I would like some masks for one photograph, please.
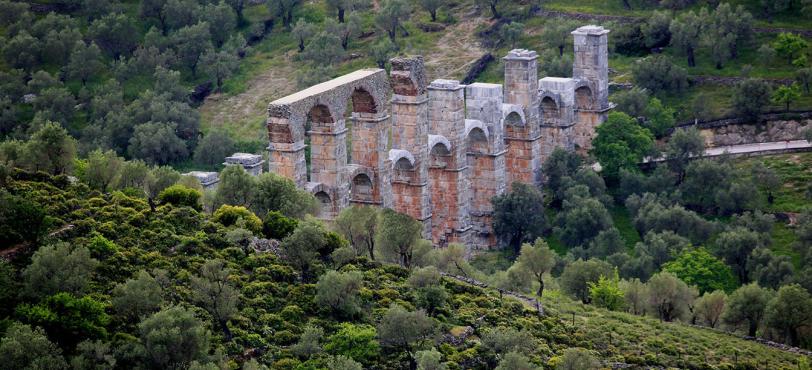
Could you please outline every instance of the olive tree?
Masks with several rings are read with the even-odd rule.
[[[209,260],[200,267],[199,276],[191,276],[191,285],[195,301],[203,308],[209,312],[221,328],[227,342],[233,337],[227,323],[238,312],[239,292],[229,281],[230,269],[226,267],[225,261],[220,259]]]

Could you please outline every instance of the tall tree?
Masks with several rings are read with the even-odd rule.
[[[649,303],[661,321],[673,321],[679,319],[686,319],[697,293],[696,289],[687,285],[687,284],[669,272],[660,272],[652,277],[647,284],[649,293]]]
[[[43,127],[33,134],[26,146],[26,161],[32,169],[43,170],[54,175],[70,173],[72,171],[73,163],[76,153],[76,144],[74,139],[68,134],[66,130],[56,123],[48,122]]]
[[[67,67],[68,74],[73,78],[77,78],[81,81],[83,86],[87,83],[88,79],[100,72],[103,67],[101,60],[101,52],[94,42],[88,45],[82,41],[78,41],[75,46],[71,54],[69,63]]]
[[[751,78],[738,83],[735,87],[733,93],[733,99],[732,104],[735,112],[739,113],[750,119],[757,119],[763,110],[770,102],[772,89],[770,85],[762,80]]]
[[[615,112],[609,114],[608,120],[596,128],[597,136],[593,142],[592,152],[601,164],[604,176],[610,179],[617,179],[620,169],[635,170],[637,166],[651,151],[653,147],[653,136],[650,131],[640,126],[634,119],[623,113]]]
[[[703,11],[698,14],[693,11],[683,13],[672,21],[669,29],[671,34],[671,44],[681,51],[687,56],[688,64],[691,68],[696,66],[695,53],[701,39],[700,37],[706,27],[707,10],[703,9]]]
[[[764,318],[766,308],[773,295],[771,290],[760,287],[756,282],[750,284],[741,286],[730,295],[727,301],[727,308],[724,312],[722,318],[724,322],[730,325],[738,325],[745,324],[747,327],[747,332],[750,337],[755,336]]]
[[[209,260],[200,267],[199,276],[191,276],[191,287],[196,301],[206,310],[210,313],[220,327],[225,337],[226,341],[230,341],[232,337],[232,333],[228,327],[228,321],[238,312],[239,292],[229,281],[229,276],[231,271],[226,265],[226,261],[219,259]]]
[[[409,3],[404,0],[384,0],[375,16],[374,22],[377,27],[386,32],[389,38],[393,43],[395,42],[398,29],[402,27],[402,24],[408,20],[411,13],[411,7]]]
[[[341,211],[335,221],[336,228],[346,239],[350,241],[358,254],[367,253],[371,260],[375,261],[375,242],[377,231],[378,209],[373,207],[363,206],[352,206]]]
[[[494,208],[493,221],[494,232],[501,238],[514,248],[514,253],[518,253],[522,243],[531,241],[540,236],[544,230],[545,222],[543,207],[543,197],[540,191],[531,185],[515,181],[511,186],[510,192],[492,198],[491,202]]]
[[[414,248],[420,238],[423,225],[409,216],[390,209],[383,209],[380,213],[376,233],[375,245],[379,246],[382,251],[397,256],[398,263],[403,267],[409,268],[411,266]]]
[[[301,0],[272,0],[267,2],[270,11],[278,17],[282,19],[283,24],[286,29],[290,30],[291,26],[293,22],[293,14],[296,8],[301,5]]]
[[[542,296],[545,286],[543,277],[545,273],[549,272],[555,264],[556,260],[555,252],[549,248],[546,242],[539,237],[532,246],[527,243],[523,244],[521,250],[520,254],[516,261],[521,267],[526,269],[531,272],[539,283],[537,294],[540,298]]]
[[[300,271],[302,280],[306,282],[310,280],[311,276],[311,270],[319,251],[327,244],[323,227],[317,220],[310,218],[299,223],[297,227],[292,234],[282,240],[282,247],[291,264]]]
[[[765,312],[765,319],[767,324],[772,328],[783,333],[788,340],[788,343],[793,346],[799,346],[801,338],[800,331],[812,324],[812,297],[808,291],[799,285],[793,284],[781,287],[774,298],[768,303]]]
[[[202,70],[204,74],[215,80],[217,91],[221,91],[223,86],[224,80],[230,77],[239,68],[239,61],[236,55],[224,50],[218,51],[210,49],[201,56],[201,62],[203,66]]]
[[[794,83],[789,86],[783,85],[779,86],[772,94],[771,98],[774,103],[778,104],[785,105],[785,110],[788,112],[790,108],[790,104],[796,101],[801,98],[800,87]]]
[[[138,326],[140,344],[144,347],[144,364],[151,368],[160,368],[164,369],[185,367],[193,361],[204,361],[208,358],[209,342],[209,334],[203,322],[196,318],[193,312],[179,306],[173,306],[164,309],[142,320]]]

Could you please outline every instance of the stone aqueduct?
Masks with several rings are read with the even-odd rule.
[[[604,121],[611,107],[608,101],[608,73],[607,30],[597,26],[585,26],[573,31],[575,48],[573,78],[537,78],[537,52],[520,49],[512,50],[504,57],[505,85],[482,83],[463,85],[457,81],[439,79],[427,84],[422,57],[392,59],[389,77],[383,69],[360,70],[314,86],[270,103],[267,124],[270,142],[269,171],[294,179],[297,185],[310,191],[321,203],[321,218],[332,219],[342,209],[352,205],[374,205],[391,208],[410,215],[423,223],[423,236],[439,246],[458,241],[472,248],[485,248],[496,244],[491,225],[492,211],[490,198],[504,192],[514,180],[538,185],[541,181],[541,164],[555,147],[584,151],[589,148],[597,125]],[[306,136],[309,140],[310,169],[306,163]]]

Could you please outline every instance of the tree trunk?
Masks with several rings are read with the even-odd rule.
[[[303,52],[305,49],[305,47],[304,40],[300,38],[299,41],[298,45],[299,49],[299,52]]]
[[[344,9],[340,7],[338,9],[338,19],[339,23],[344,23],[345,21],[345,9]]]
[[[790,344],[794,347],[798,347],[799,343],[799,337],[796,329],[793,328],[788,330]]]
[[[544,282],[542,278],[539,278],[538,281],[540,285],[538,291],[537,290],[537,295],[540,297],[542,297],[544,288]]]
[[[558,47],[559,51],[559,57],[563,57],[565,45],[564,44],[560,44]]]
[[[623,4],[626,9],[631,10],[631,6],[628,0],[623,0]]]
[[[756,335],[758,324],[759,323],[755,320],[750,320],[748,330],[748,336],[755,337]]]
[[[694,50],[693,48],[689,48],[687,49],[688,59],[688,63],[689,67],[695,67],[696,65],[695,59]]]
[[[786,102],[786,111],[788,112],[790,108],[790,102],[788,99]]]
[[[220,325],[227,343],[231,341],[233,337],[232,333],[228,327],[227,325],[227,321],[221,320],[220,321]]]
[[[430,13],[432,22],[436,22],[436,16],[437,10],[435,9],[433,10],[431,10]]]
[[[496,19],[500,18],[500,14],[498,12],[496,8],[496,3],[492,1],[490,4],[490,8],[492,13],[492,19]]]

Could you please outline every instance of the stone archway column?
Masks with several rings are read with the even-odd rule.
[[[471,246],[476,249],[486,249],[498,245],[492,226],[493,207],[491,201],[493,197],[504,193],[507,187],[506,178],[506,148],[505,144],[502,106],[503,102],[502,85],[479,83],[467,85],[466,90],[467,119],[472,120],[477,120],[484,123],[488,127],[489,135],[489,153],[467,153],[467,162],[469,167],[470,189],[470,197],[469,210],[473,228]]]
[[[387,162],[388,131],[391,119],[388,112],[380,113],[354,113],[352,117],[352,149],[351,156],[353,164],[357,164],[371,169],[374,175],[373,184],[373,204],[391,207],[391,184],[388,179]]]
[[[390,74],[393,88],[392,105],[392,148],[405,150],[411,153],[415,160],[414,165],[414,175],[409,182],[397,181],[392,181],[392,189],[393,207],[396,211],[407,214],[421,222],[423,226],[423,238],[431,240],[432,220],[432,213],[430,191],[430,184],[428,180],[428,95],[426,91],[425,74],[422,56],[411,58],[395,58],[391,60],[392,68]]]
[[[507,146],[506,159],[506,171],[509,184],[516,181],[537,185],[541,185],[541,169],[542,161],[539,122],[539,100],[538,89],[537,52],[521,49],[514,49],[504,57],[505,67],[504,103],[522,106],[526,120],[523,127],[513,127],[505,138]]]
[[[303,188],[307,182],[307,171],[305,155],[305,147],[304,140],[295,140],[293,134],[293,130],[288,119],[273,116],[268,119],[267,124],[269,135],[269,162],[268,160],[269,171],[293,180],[299,188]]]
[[[349,180],[347,174],[347,167],[346,136],[348,131],[342,118],[327,127],[322,126],[309,131],[311,151],[311,182],[322,184],[334,194],[330,194],[333,204],[333,208],[336,212],[347,207],[349,203]]]
[[[453,242],[470,245],[472,228],[470,224],[469,206],[470,200],[470,182],[466,157],[464,85],[455,80],[435,80],[428,86],[429,104],[429,130],[431,134],[440,135],[446,138],[451,144],[450,158],[445,166],[429,168],[429,176],[431,184],[431,198],[433,215],[432,240],[436,245],[442,246]]]

